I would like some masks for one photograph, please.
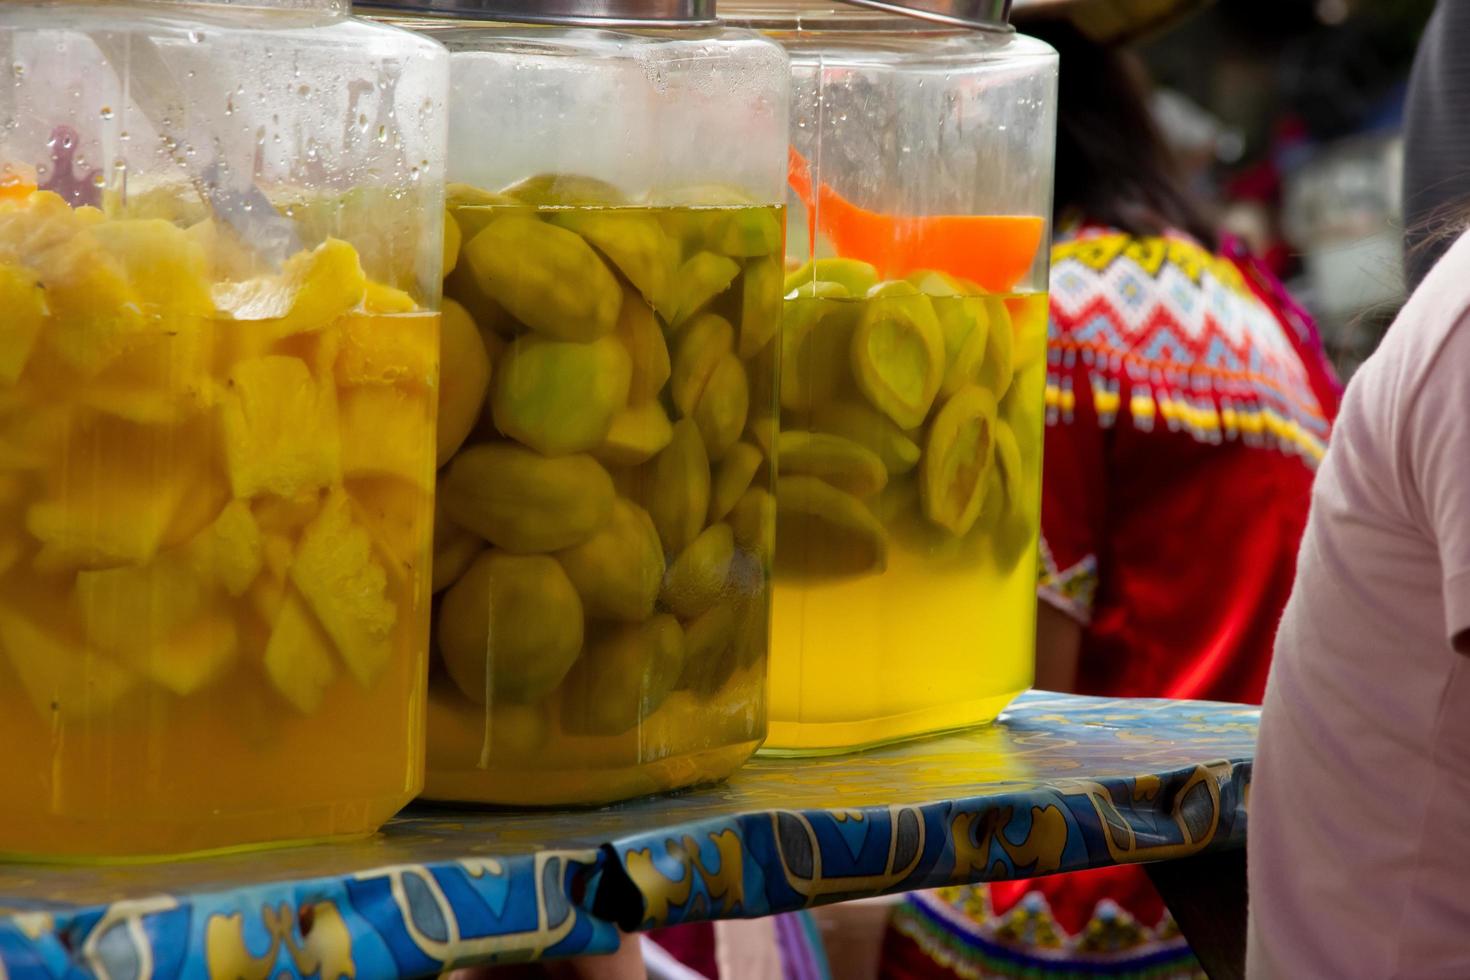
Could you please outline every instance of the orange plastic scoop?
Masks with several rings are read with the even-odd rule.
[[[902,276],[921,269],[939,270],[976,283],[990,292],[1009,292],[1030,271],[1045,230],[1042,217],[993,215],[892,216],[871,211],[849,202],[825,183],[814,189],[808,162],[794,147],[789,150],[788,181],[807,209],[809,226],[813,239],[818,231],[827,237],[842,257],[860,259],[875,265],[884,276]]]

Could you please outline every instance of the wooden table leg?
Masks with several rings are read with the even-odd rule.
[[[1246,850],[1241,848],[1148,865],[1147,871],[1208,976],[1213,980],[1240,980],[1244,977],[1247,910]]]

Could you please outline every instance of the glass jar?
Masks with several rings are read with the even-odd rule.
[[[734,0],[721,6],[725,20],[762,29],[788,49],[793,67],[788,248],[780,405],[778,523],[767,749],[797,753],[835,751],[987,722],[1032,681],[1046,350],[1048,246],[1055,133],[1056,55],[1047,45],[1011,32],[1001,20],[983,30],[812,0]],[[915,0],[931,12],[988,4]]]
[[[447,52],[422,37],[352,18],[337,0],[7,3],[0,28],[11,82],[0,96],[0,331],[0,784],[0,853],[32,859],[115,858],[186,853],[372,832],[420,789],[432,526]]]
[[[725,778],[762,740],[774,510],[771,450],[782,279],[789,66],[781,48],[753,33],[700,23],[693,3],[518,4],[493,2],[464,5],[477,19],[412,22],[451,49],[449,204],[451,249],[445,288],[445,389],[459,392],[441,414],[439,503],[434,568],[436,613],[429,699],[427,798],[532,805],[601,803]],[[620,5],[672,20],[618,20]],[[513,23],[531,11],[553,24]]]

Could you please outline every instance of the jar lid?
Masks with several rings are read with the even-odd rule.
[[[946,25],[987,29],[1007,29],[1009,22],[1009,13],[1012,0],[845,0],[847,3],[911,16]]]
[[[402,13],[519,23],[612,28],[645,27],[683,27],[716,25],[715,0],[358,0],[356,6],[391,10]]]

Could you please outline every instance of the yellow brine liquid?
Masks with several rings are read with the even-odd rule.
[[[1047,312],[1045,293],[991,295],[936,272],[881,284],[863,262],[820,260],[791,275],[783,329],[777,549],[766,751],[806,754],[839,751],[988,722],[1032,682]]]

